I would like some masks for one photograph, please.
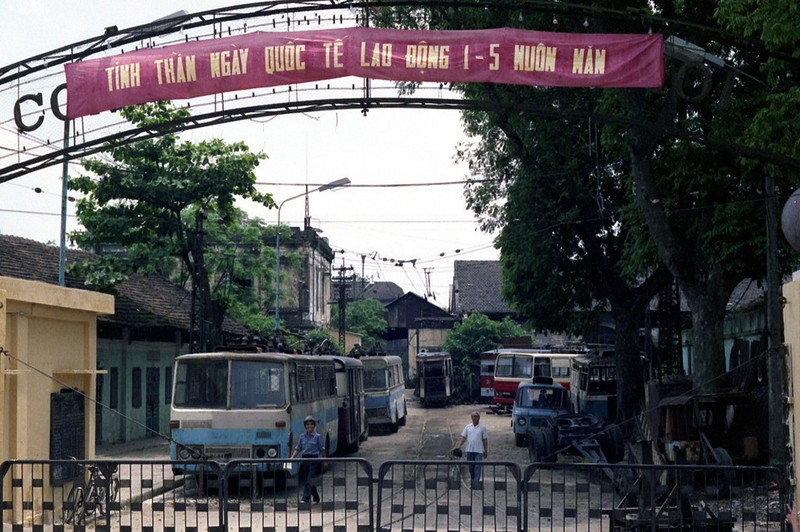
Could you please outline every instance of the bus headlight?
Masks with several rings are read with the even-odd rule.
[[[279,447],[272,447],[264,446],[262,447],[253,447],[253,457],[257,459],[274,458],[278,457],[279,453]]]
[[[197,456],[203,455],[197,450],[193,450],[192,448],[185,446],[180,446],[178,450],[178,458],[182,460],[189,460]]]
[[[517,423],[519,426],[523,426],[526,425],[526,419],[523,417],[521,417],[517,419]]]

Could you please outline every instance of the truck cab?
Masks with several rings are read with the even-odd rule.
[[[522,383],[518,387],[513,404],[511,425],[515,436],[515,444],[519,447],[524,446],[529,433],[533,427],[549,427],[553,424],[553,420],[557,417],[571,412],[571,405],[569,391],[559,384],[555,384],[551,378],[537,377],[530,382]]]

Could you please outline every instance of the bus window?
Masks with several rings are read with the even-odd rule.
[[[387,389],[386,371],[381,368],[376,369],[366,369],[365,368],[363,378],[365,390],[383,390]]]
[[[514,357],[514,365],[512,377],[531,378],[533,375],[533,359],[529,357]]]
[[[174,400],[175,406],[180,407],[207,408],[227,408],[227,392],[226,388],[228,368],[228,361],[217,361],[203,360],[190,363],[183,363],[178,366],[178,374],[176,378],[176,392]]]
[[[496,374],[497,377],[512,377],[513,369],[513,364],[514,360],[513,357],[500,357],[497,359]]]
[[[267,363],[256,361],[234,360],[232,364],[231,395],[231,408],[256,408],[279,407],[285,405],[285,395],[283,385],[283,373],[279,364],[273,362]]]
[[[534,377],[550,377],[555,375],[551,375],[551,362],[549,358],[535,358],[533,364],[534,373],[533,374]]]

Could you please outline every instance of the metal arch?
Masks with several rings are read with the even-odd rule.
[[[384,109],[423,109],[466,110],[522,114],[579,121],[589,118],[597,122],[623,126],[633,126],[650,131],[664,132],[681,139],[699,143],[714,149],[794,169],[800,169],[800,159],[790,157],[756,148],[744,146],[718,138],[710,138],[671,127],[648,123],[635,122],[627,118],[593,113],[580,113],[572,111],[548,109],[487,101],[473,101],[458,99],[421,98],[347,98],[343,99],[324,99],[251,106],[191,116],[183,120],[162,124],[157,127],[135,128],[104,137],[81,143],[18,163],[0,168],[0,184],[29,173],[53,166],[64,161],[85,157],[105,150],[111,145],[119,146],[153,138],[166,134],[218,125],[228,122],[275,116],[326,111]]]
[[[617,20],[624,20],[645,26],[660,27],[673,33],[676,29],[710,35],[728,41],[750,45],[754,43],[714,28],[628,11],[544,0],[429,0],[356,0],[300,0],[289,4],[277,1],[246,3],[167,18],[121,30],[111,27],[104,34],[59,48],[4,67],[0,67],[0,89],[14,82],[57,65],[87,58],[107,49],[119,48],[160,36],[172,34],[181,29],[187,30],[219,25],[221,33],[225,24],[245,19],[299,14],[317,11],[367,10],[373,7],[406,7],[480,9],[510,9],[532,12],[546,12],[564,16],[595,16]],[[331,110],[382,108],[419,108],[521,113],[537,116],[564,118],[577,121],[591,118],[598,122],[627,126],[634,125],[643,129],[665,133],[719,150],[794,169],[800,168],[800,160],[756,148],[738,145],[723,139],[707,138],[672,126],[648,123],[635,123],[624,117],[550,110],[485,102],[443,99],[373,97],[368,88],[360,98],[317,99],[300,102],[257,105],[196,115],[179,122],[165,124],[157,129],[131,129],[76,144],[0,168],[0,183],[61,163],[101,152],[111,144],[123,145],[169,133],[212,126],[227,122],[282,115]]]

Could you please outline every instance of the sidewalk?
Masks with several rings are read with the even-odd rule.
[[[169,460],[169,444],[165,439],[158,437],[117,443],[98,446],[95,453],[98,460]]]

